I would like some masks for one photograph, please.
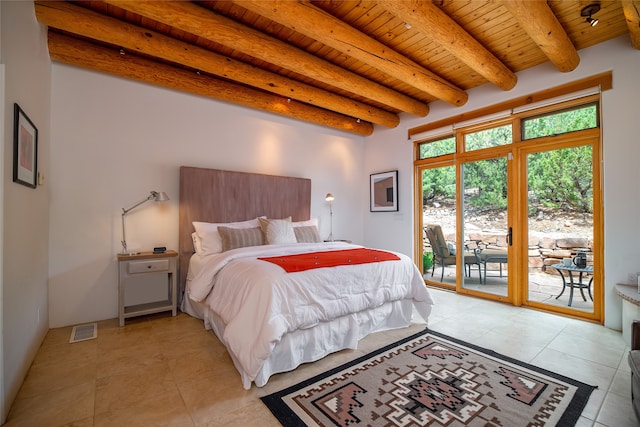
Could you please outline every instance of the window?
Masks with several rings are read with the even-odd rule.
[[[465,139],[466,151],[472,151],[487,148],[505,145],[512,143],[512,128],[511,124],[506,125],[471,133],[465,135]]]
[[[499,106],[484,109],[475,114],[468,113],[410,130],[409,135],[414,143],[416,182],[415,203],[418,208],[416,218],[415,261],[422,264],[425,283],[477,296],[596,320],[600,320],[602,303],[602,197],[599,182],[601,177],[599,117],[600,97],[596,93],[551,103],[545,100],[509,108],[508,114],[479,115],[483,111],[497,110]],[[591,299],[575,299],[562,292],[566,283],[555,267],[563,257],[575,256],[578,251],[586,253],[593,268],[588,278]],[[428,234],[435,224],[441,227],[445,240],[457,250],[456,262],[438,255]],[[483,255],[492,260],[482,264]]]
[[[419,143],[419,159],[424,159],[437,157],[443,155],[455,153],[456,150],[455,137],[449,136],[444,138],[430,141],[424,142]]]
[[[575,131],[595,128],[599,127],[597,104],[592,104],[579,106],[559,111],[555,111],[541,115],[522,119],[522,140],[526,140],[548,136],[553,136]]]

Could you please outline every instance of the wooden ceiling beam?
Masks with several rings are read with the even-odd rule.
[[[49,30],[48,37],[49,53],[53,60],[181,91],[203,96],[277,114],[288,117],[364,136],[372,135],[373,125],[367,122],[295,101],[288,102],[282,97],[244,86],[186,70],[141,57],[131,53],[120,54],[119,49],[105,47]]]
[[[634,48],[640,50],[640,0],[622,0],[623,11],[627,25],[629,29],[631,42]]]
[[[391,13],[437,43],[490,82],[504,90],[511,90],[517,84],[517,76],[511,70],[444,12],[431,1],[415,0],[407,1],[385,0],[376,1],[383,6]]]
[[[464,105],[468,99],[468,94],[458,87],[399,53],[326,12],[307,1],[275,0],[267,2],[263,0],[233,0],[240,6],[276,22],[297,32],[305,35],[373,67],[420,90],[456,106]]]
[[[502,3],[518,22],[524,31],[531,37],[546,56],[556,67],[560,72],[571,72],[579,65],[580,59],[576,49],[562,26],[545,0],[503,0]]]
[[[157,2],[106,0],[106,3],[208,40],[242,52],[246,54],[306,76],[332,86],[386,105],[392,108],[419,116],[427,116],[429,109],[426,104],[328,62],[268,35],[241,24],[191,2],[181,1],[161,1]]]
[[[399,123],[399,118],[396,114],[337,95],[329,92],[249,65],[140,27],[110,18],[65,2],[58,2],[52,5],[36,3],[36,14],[39,22],[48,26],[105,42],[128,49],[156,57],[225,78],[229,78],[248,85],[289,98],[389,127],[396,127]]]

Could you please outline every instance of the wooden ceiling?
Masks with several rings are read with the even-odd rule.
[[[423,117],[428,116],[430,102],[442,100],[455,107],[467,103],[468,90],[488,82],[507,92],[518,84],[516,73],[548,61],[560,72],[571,72],[579,65],[579,50],[625,34],[631,39],[630,49],[640,49],[640,0],[442,0],[438,1],[400,0],[345,1],[337,0],[301,1],[288,0],[188,1],[34,1],[37,20],[48,27],[49,54],[53,60],[230,102],[362,135],[371,135],[375,124],[387,127],[398,126],[400,111]],[[596,2],[601,9],[592,16],[601,22],[590,27],[580,10]]]

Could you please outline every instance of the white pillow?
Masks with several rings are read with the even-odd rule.
[[[219,225],[231,228],[250,228],[261,227],[257,217],[254,219],[245,221],[226,223],[219,223],[193,222],[192,223],[200,240],[202,251],[201,255],[205,255],[217,253],[221,253],[223,249],[222,246],[222,240],[218,230]]]
[[[202,246],[201,240],[197,233],[193,232],[191,235],[193,244],[194,252],[199,255],[204,253]]]
[[[284,219],[272,219],[258,218],[263,232],[266,244],[284,244],[297,243],[296,235],[295,235],[291,221],[291,217]]]
[[[316,218],[311,218],[311,219],[303,221],[294,222],[292,223],[293,227],[297,227],[318,226],[318,219]]]

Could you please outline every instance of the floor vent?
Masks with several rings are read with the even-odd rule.
[[[89,324],[74,326],[72,330],[71,335],[69,342],[74,343],[97,338],[97,323],[93,323]]]

